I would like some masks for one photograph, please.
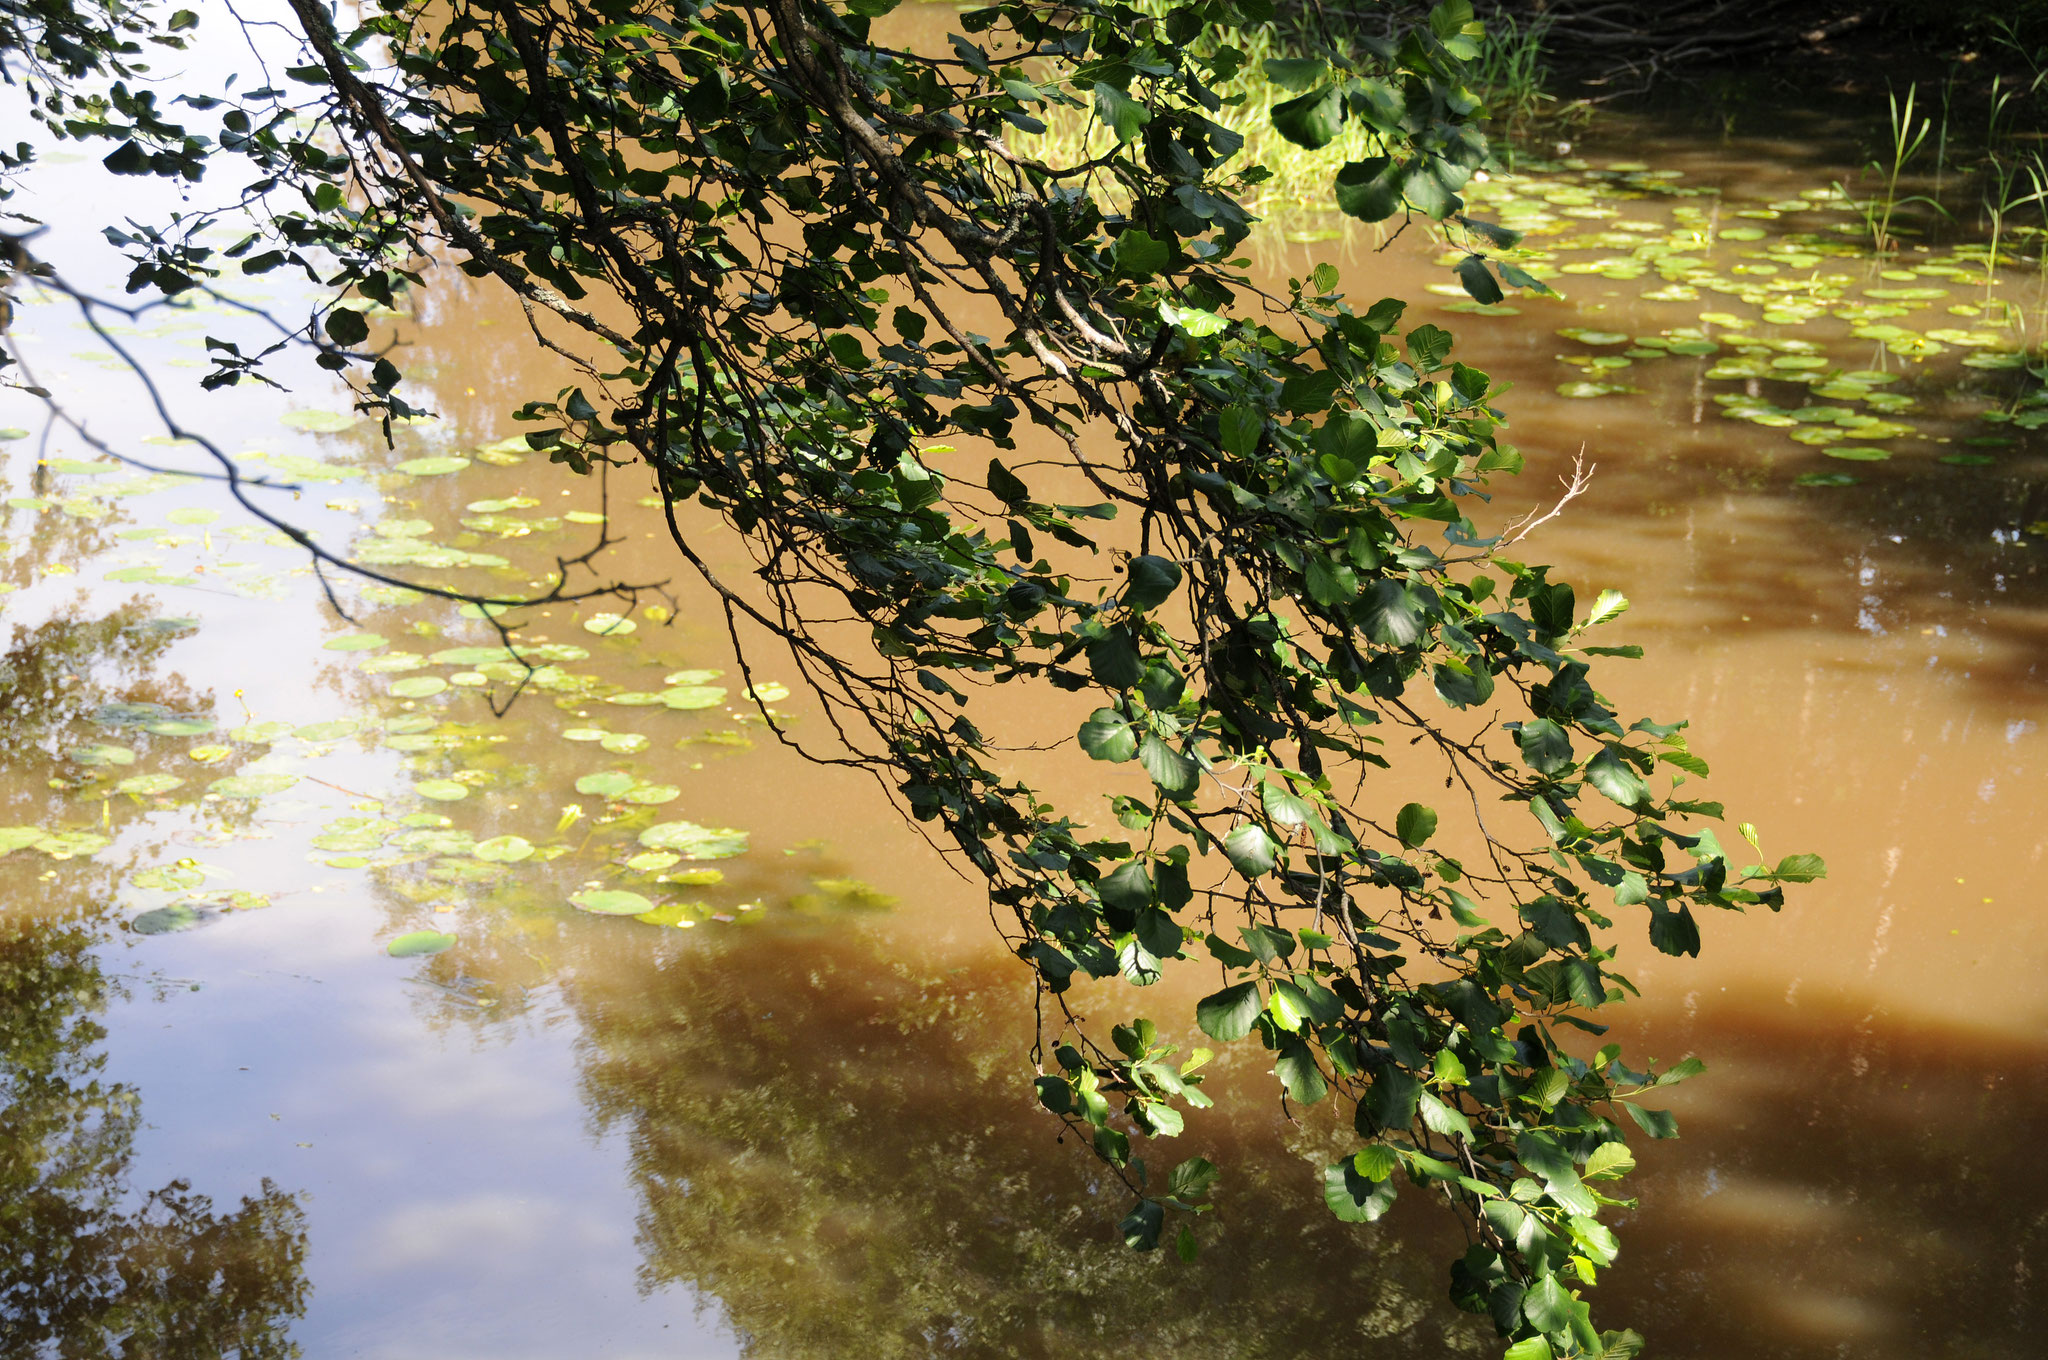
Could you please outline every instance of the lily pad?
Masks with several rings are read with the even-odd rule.
[[[426,698],[443,692],[449,688],[447,681],[437,676],[410,676],[392,683],[389,692],[395,697],[407,699]]]
[[[724,687],[704,685],[686,684],[674,686],[662,692],[658,697],[661,703],[674,710],[699,710],[718,706],[725,701],[728,692]]]
[[[1619,332],[1573,327],[1557,330],[1558,335],[1590,345],[1599,346],[1609,346],[1627,342],[1632,338],[1627,334]]]
[[[331,638],[322,643],[323,649],[344,652],[367,651],[380,649],[388,645],[388,639],[380,635],[369,633],[358,633]]]
[[[124,766],[133,764],[137,757],[133,750],[123,746],[108,744],[98,744],[74,749],[69,753],[71,759],[79,764],[93,767]]]
[[[129,777],[114,784],[114,792],[140,797],[162,794],[183,786],[186,781],[176,776],[167,774],[150,774]]]
[[[617,754],[635,754],[648,748],[651,743],[645,736],[635,733],[604,733],[599,740],[603,750]]]
[[[42,828],[26,826],[0,826],[0,858],[16,850],[33,847],[43,840],[47,834]]]
[[[200,717],[168,717],[143,723],[143,730],[155,735],[174,737],[183,737],[203,735],[212,732],[216,725],[212,719]]]
[[[594,614],[581,623],[585,631],[603,636],[624,635],[636,631],[637,625],[633,620],[614,613],[602,612]]]
[[[189,526],[201,526],[213,524],[219,520],[221,514],[218,510],[207,507],[188,506],[172,510],[166,517],[168,523]]]
[[[635,920],[652,925],[679,928],[691,928],[708,915],[708,908],[702,903],[678,903],[666,904],[635,916]]]
[[[34,848],[53,859],[63,860],[95,854],[112,843],[111,838],[98,832],[73,830],[46,834],[36,842]]]
[[[564,739],[582,742],[602,742],[607,736],[613,735],[603,729],[597,728],[578,727],[564,730],[562,734]]]
[[[450,948],[456,941],[456,936],[450,933],[427,930],[406,933],[391,940],[386,947],[387,955],[396,958],[415,957],[436,954]]]
[[[626,916],[636,916],[651,911],[655,905],[647,898],[634,892],[614,889],[602,890],[577,891],[569,900],[581,910],[595,914]]]
[[[680,796],[681,791],[677,786],[649,783],[637,783],[620,797],[622,801],[638,805],[658,805],[669,802]]]
[[[395,470],[401,473],[418,477],[444,475],[460,472],[472,465],[468,458],[450,455],[425,457],[407,460],[396,465]]]
[[[352,720],[344,719],[306,725],[295,729],[292,735],[300,740],[315,743],[323,743],[341,740],[354,735],[360,730],[360,725]]]
[[[669,851],[644,851],[625,860],[626,867],[638,872],[657,872],[681,862],[681,856]]]
[[[629,691],[608,696],[604,702],[622,706],[657,706],[664,702],[663,696],[657,693],[638,691]]]
[[[685,687],[705,685],[725,674],[721,669],[685,669],[666,674],[663,679],[664,685]]]
[[[361,418],[358,414],[321,410],[299,410],[290,412],[281,417],[281,423],[291,428],[314,433],[334,433],[349,429],[358,423]]]
[[[208,744],[189,748],[185,753],[186,758],[195,762],[205,764],[214,764],[226,759],[234,754],[233,748],[224,745]]]
[[[516,835],[504,835],[476,843],[473,853],[479,859],[495,863],[516,863],[533,856],[534,848],[530,842]]]
[[[278,772],[261,772],[224,777],[209,785],[209,790],[224,797],[243,799],[254,799],[285,791],[300,782],[299,776]]]
[[[686,821],[656,824],[641,833],[639,843],[647,849],[671,850],[690,860],[711,860],[737,857],[748,850],[749,833],[731,828],[713,828]]]
[[[470,792],[469,786],[458,781],[443,779],[428,779],[415,783],[414,789],[420,796],[437,801],[459,801],[468,797]]]
[[[775,682],[765,682],[748,688],[745,692],[745,697],[765,703],[775,703],[786,699],[791,695],[788,686]]]
[[[1880,448],[1864,446],[1835,447],[1825,450],[1828,457],[1849,461],[1874,462],[1887,460],[1892,456],[1889,452]]]
[[[279,720],[247,724],[233,730],[228,735],[234,740],[257,744],[270,744],[292,734],[292,726]]]
[[[203,916],[190,905],[179,903],[143,912],[131,921],[129,928],[136,933],[147,935],[167,934],[194,928],[203,922]]]
[[[581,794],[618,798],[634,788],[638,781],[631,775],[621,771],[605,771],[579,777],[575,783],[575,790]]]

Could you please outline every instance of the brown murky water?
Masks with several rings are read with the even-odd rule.
[[[733,665],[721,621],[687,588],[633,477],[565,490],[544,462],[497,449],[507,407],[546,385],[508,316],[450,284],[398,325],[446,420],[383,450],[368,429],[285,416],[333,400],[309,373],[294,397],[250,393],[192,408],[305,491],[278,508],[425,578],[517,591],[611,526],[603,579],[679,579],[672,620],[641,609],[631,635],[585,628],[602,604],[549,609],[522,640],[558,648],[550,687],[492,718],[493,675],[483,623],[438,603],[337,582],[354,621],[338,618],[291,547],[245,522],[213,485],[141,478],[62,438],[0,442],[7,508],[0,526],[0,838],[24,827],[0,862],[0,1328],[9,1354],[42,1355],[107,1326],[163,1339],[154,1353],[401,1357],[993,1355],[1439,1356],[1493,1345],[1441,1292],[1452,1227],[1421,1202],[1362,1232],[1322,1213],[1311,1169],[1333,1135],[1280,1119],[1247,1052],[1220,1061],[1221,1102],[1182,1141],[1226,1166],[1221,1215],[1197,1264],[1133,1256],[1112,1240],[1121,1203],[1028,1100],[1029,992],[974,896],[863,781],[782,751],[741,696]],[[2040,900],[2044,605],[2040,435],[1979,417],[2009,395],[2010,371],[1960,363],[2040,336],[2011,326],[1916,357],[1852,332],[1884,317],[1761,319],[1772,306],[1610,263],[1708,221],[1697,256],[1725,283],[1839,274],[1838,293],[1941,286],[1904,325],[1969,331],[2005,314],[1926,251],[1937,272],[1888,281],[1851,255],[1800,266],[1798,192],[1842,176],[1811,140],[1722,143],[1614,121],[1568,164],[1512,182],[1568,298],[1520,300],[1518,315],[1448,317],[1467,359],[1518,383],[1507,403],[1531,470],[1508,497],[1539,499],[1582,447],[1598,476],[1532,548],[1586,588],[1619,587],[1635,604],[1619,630],[1650,658],[1611,666],[1607,687],[1631,710],[1691,717],[1715,796],[1762,827],[1767,851],[1819,850],[1833,871],[1780,914],[1709,921],[1702,959],[1623,953],[1647,999],[1621,1014],[1636,1054],[1704,1056],[1710,1073],[1678,1093],[1685,1138],[1641,1150],[1640,1198],[1598,1303],[1668,1356],[2031,1357],[2048,1310],[2033,1274],[2048,1228],[2048,1182],[2030,1143],[2048,1105],[2048,904]],[[1846,433],[1894,456],[1835,460],[1791,418],[1724,419],[1731,394],[1786,411],[1819,402],[1778,377],[1713,376],[1752,335],[1795,344],[1754,354],[1899,375],[1906,434]],[[25,317],[60,386],[125,450],[175,463],[93,341],[52,307]],[[1309,228],[1267,242],[1276,275],[1332,258],[1358,291],[1422,296],[1443,278],[1424,258]],[[170,365],[229,317],[158,312],[128,339]],[[685,904],[657,923],[570,910],[593,890]],[[441,953],[392,958],[386,945],[417,930],[454,936]],[[2010,269],[1990,293],[2035,308],[2039,277]],[[1567,397],[1559,384],[1624,380],[1638,391]],[[798,695],[769,699],[802,732],[814,717]],[[1682,174],[1661,193],[1620,155]],[[684,820],[734,837],[643,835]],[[1019,719],[1070,731],[1064,707]]]

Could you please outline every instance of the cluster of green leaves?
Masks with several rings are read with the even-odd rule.
[[[248,274],[289,264],[379,303],[393,299],[436,251],[520,294],[558,348],[584,344],[584,382],[525,405],[531,442],[572,473],[638,459],[669,498],[674,539],[734,619],[751,618],[783,639],[843,745],[811,755],[871,769],[980,870],[1059,1019],[1038,1093],[1133,1189],[1125,1239],[1153,1248],[1172,1213],[1200,1211],[1218,1172],[1197,1156],[1155,1182],[1139,1149],[1206,1105],[1193,1065],[1172,1066],[1153,1019],[1132,1019],[1103,1044],[1065,1008],[1078,978],[1151,983],[1204,955],[1223,982],[1191,1018],[1218,1043],[1260,1042],[1290,1104],[1351,1107],[1358,1149],[1323,1172],[1332,1211],[1361,1223],[1383,1215],[1404,1177],[1466,1214],[1479,1240],[1456,1271],[1456,1301],[1492,1314],[1516,1356],[1626,1354],[1631,1335],[1595,1331],[1577,1294],[1615,1254],[1597,1190],[1629,1165],[1623,1120],[1655,1137],[1675,1128],[1635,1098],[1690,1071],[1632,1072],[1613,1051],[1575,1057],[1565,1033],[1622,995],[1615,913],[1637,913],[1657,949],[1697,952],[1696,909],[1779,905],[1783,886],[1822,872],[1809,856],[1739,871],[1678,785],[1706,771],[1677,724],[1622,723],[1590,681],[1594,660],[1631,651],[1585,640],[1626,603],[1605,595],[1582,617],[1571,588],[1502,555],[1469,514],[1489,474],[1518,470],[1488,376],[1454,359],[1448,332],[1404,323],[1400,301],[1354,307],[1327,265],[1274,296],[1236,253],[1254,225],[1237,198],[1260,174],[1216,115],[1241,55],[1211,34],[1272,19],[1269,0],[1194,0],[1149,12],[1104,0],[1008,0],[964,14],[942,42],[902,42],[884,22],[893,0],[702,0],[656,8],[625,0],[390,1],[345,35],[313,0],[292,0],[309,48],[292,84],[227,100],[216,139],[137,118],[75,133],[121,136],[110,171],[185,175],[187,146],[248,163],[259,225],[223,256],[201,253],[201,216],[126,232],[138,288],[196,288],[234,261]],[[1335,199],[1358,217],[1461,218],[1458,190],[1486,156],[1462,70],[1480,33],[1465,0],[1449,0],[1396,44],[1311,48],[1273,73],[1302,92],[1274,112],[1282,134],[1311,146],[1364,119],[1385,153],[1337,175]],[[1033,681],[1098,696],[1077,742],[1117,786],[1107,836],[1012,777],[984,723],[1007,686]],[[358,379],[363,410],[411,413],[359,310],[335,309],[304,338]],[[1033,160],[1010,143],[1055,107],[1100,119],[1112,148],[1069,165]],[[743,587],[710,570],[674,508],[692,499],[747,539],[759,568]],[[1381,797],[1390,734],[1458,793],[1455,832],[1437,809]],[[869,628],[872,656],[826,644],[814,623],[851,615]],[[1482,301],[1500,288],[1477,251],[1458,274]]]

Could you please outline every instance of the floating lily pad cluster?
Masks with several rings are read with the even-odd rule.
[[[1684,318],[1648,334],[1584,325],[1563,328],[1559,361],[1578,371],[1557,385],[1559,395],[1579,399],[1631,397],[1647,390],[1638,374],[1672,359],[1683,360],[1709,383],[1732,385],[1712,397],[1724,416],[1784,431],[1787,438],[1840,462],[1880,462],[1913,448],[1948,466],[1991,466],[2013,435],[2048,422],[2040,387],[2048,366],[2029,344],[2025,308],[2035,271],[2009,256],[1993,261],[1986,246],[1966,244],[1875,259],[1864,241],[1856,204],[1833,187],[1769,202],[1740,203],[1669,170],[1538,163],[1523,173],[1472,186],[1474,206],[1526,235],[1512,261],[1567,295],[1593,287],[1574,278],[1636,284],[1627,296],[1686,309]],[[1958,436],[1952,426],[1958,409],[2005,430]],[[1808,469],[1793,479],[1803,485],[1849,485],[1855,476]],[[1510,309],[1465,303],[1452,309],[1499,314]]]

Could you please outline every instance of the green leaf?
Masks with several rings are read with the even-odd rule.
[[[1240,404],[1228,407],[1219,415],[1219,431],[1222,444],[1227,452],[1240,457],[1248,457],[1256,450],[1264,429],[1264,419],[1256,409]]]
[[[1558,1276],[1553,1274],[1543,1278],[1528,1290],[1523,1301],[1524,1316],[1539,1332],[1562,1332],[1570,1325],[1573,1299]]]
[[[324,325],[327,334],[337,345],[345,349],[352,348],[368,339],[369,331],[368,323],[359,311],[338,307],[328,313]]]
[[[1113,689],[1128,690],[1140,684],[1143,677],[1143,666],[1130,630],[1120,624],[1088,644],[1085,650],[1091,674],[1098,682]]]
[[[1523,1339],[1508,1347],[1501,1360],[1554,1360],[1554,1354],[1547,1340],[1541,1335]]]
[[[1139,745],[1138,761],[1157,786],[1170,797],[1183,798],[1193,794],[1198,787],[1200,768],[1195,760],[1175,750],[1159,737],[1148,733]]]
[[[1130,760],[1137,754],[1138,740],[1130,725],[1116,709],[1104,707],[1094,710],[1081,726],[1077,737],[1082,748],[1093,759],[1118,763]]]
[[[1141,103],[1131,98],[1126,92],[1108,84],[1097,82],[1092,89],[1096,112],[1103,122],[1112,129],[1119,144],[1134,140],[1151,117],[1151,112]]]
[[[1808,853],[1785,856],[1771,873],[1773,877],[1787,882],[1804,883],[1826,878],[1827,872],[1824,860],[1820,855]]]
[[[1635,1162],[1632,1152],[1625,1143],[1614,1141],[1601,1144],[1588,1158],[1581,1178],[1586,1181],[1601,1181],[1618,1180],[1634,1168]]]
[[[1384,221],[1402,208],[1402,199],[1397,178],[1388,157],[1375,157],[1367,160],[1347,163],[1335,175],[1334,194],[1338,207],[1343,213],[1367,222]]]
[[[1522,724],[1515,736],[1524,762],[1540,774],[1554,776],[1569,768],[1573,763],[1574,755],[1568,733],[1561,725],[1549,719],[1538,719]]]
[[[1330,1165],[1324,1172],[1325,1202],[1339,1220],[1347,1222],[1373,1222],[1384,1215],[1397,1198],[1397,1186],[1391,1177],[1375,1180],[1367,1178],[1358,1171],[1353,1158],[1347,1156]]]
[[[1134,913],[1150,904],[1153,897],[1152,880],[1143,861],[1132,860],[1126,862],[1099,880],[1097,887],[1100,898],[1105,905],[1117,910]]]
[[[1432,809],[1417,803],[1408,803],[1401,808],[1396,818],[1396,833],[1403,845],[1412,848],[1420,847],[1433,836],[1438,826],[1438,816]]]
[[[1271,117],[1274,127],[1288,140],[1311,150],[1321,149],[1335,139],[1341,131],[1345,106],[1339,88],[1333,85],[1272,106]]]
[[[1483,257],[1474,254],[1465,256],[1455,268],[1458,279],[1470,297],[1483,305],[1492,305],[1502,302],[1505,296]]]
[[[1442,367],[1453,347],[1453,336],[1437,326],[1425,324],[1410,332],[1406,339],[1411,358],[1418,371],[1430,371]]]
[[[1302,1106],[1315,1105],[1328,1094],[1328,1085],[1307,1044],[1297,1036],[1291,1036],[1282,1046],[1274,1068],[1289,1097]]]
[[[1257,984],[1251,981],[1236,984],[1201,1000],[1196,1007],[1197,1024],[1206,1035],[1223,1042],[1230,1042],[1244,1037],[1251,1030],[1263,1008]]]
[[[1220,1179],[1220,1172],[1214,1164],[1201,1157],[1193,1157],[1177,1165],[1170,1174],[1168,1186],[1170,1192],[1176,1199],[1193,1200],[1205,1197]]]
[[[1182,578],[1182,571],[1178,564],[1158,556],[1144,555],[1131,558],[1127,568],[1127,579],[1122,602],[1129,608],[1140,611],[1148,611],[1160,605],[1178,588]]]
[[[1609,799],[1626,808],[1637,809],[1649,802],[1650,790],[1633,766],[1618,753],[1613,744],[1609,743],[1585,765],[1586,780]]]
[[[1164,1208],[1157,1202],[1148,1199],[1140,1201],[1118,1226],[1127,1246],[1136,1251],[1149,1251],[1156,1248],[1164,1219]]]
[[[1237,828],[1224,837],[1222,847],[1233,868],[1245,878],[1254,879],[1272,872],[1276,863],[1276,846],[1271,837],[1259,825],[1248,823]]]
[[[1126,228],[1116,239],[1113,249],[1115,265],[1119,273],[1142,281],[1156,275],[1166,266],[1171,254],[1170,246],[1140,228]]]
[[[1325,77],[1329,70],[1328,62],[1319,58],[1269,58],[1263,62],[1262,69],[1270,81],[1284,89],[1298,93],[1309,89]]]
[[[1617,617],[1629,609],[1629,601],[1621,592],[1610,589],[1602,591],[1595,601],[1583,627],[1590,627]]]
[[[1669,1139],[1678,1137],[1678,1126],[1674,1115],[1667,1111],[1646,1109],[1630,1102],[1619,1102],[1624,1109],[1643,1132],[1656,1139]]]

